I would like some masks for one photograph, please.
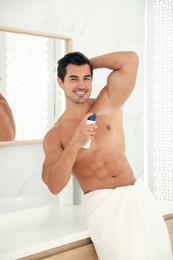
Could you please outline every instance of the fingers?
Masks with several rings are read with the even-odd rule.
[[[97,125],[94,123],[92,123],[86,126],[87,131],[92,132],[96,130],[97,129]]]
[[[91,120],[91,123],[87,124],[87,121],[88,117],[92,116],[94,114],[91,112],[89,113],[88,113],[83,117],[81,121],[80,126],[81,131],[83,134],[84,139],[83,139],[85,142],[86,144],[86,141],[91,140],[93,140],[96,135],[96,132],[97,126],[94,121],[93,124]]]
[[[86,114],[82,119],[81,123],[82,125],[86,125],[86,124],[88,117],[89,117],[95,113],[90,112]]]
[[[87,123],[88,116],[89,117],[91,116],[95,113],[89,112],[91,113],[87,113],[83,118],[81,122],[82,127],[85,127],[86,130],[85,131],[89,132],[90,135],[94,135],[95,134],[91,132],[94,132],[97,128],[97,124],[96,126],[95,122],[90,121],[90,123]]]

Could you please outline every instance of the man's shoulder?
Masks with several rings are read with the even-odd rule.
[[[56,122],[54,126],[51,128],[49,130],[46,135],[47,136],[53,135],[55,132],[57,134],[61,129],[62,128],[61,123]]]
[[[56,122],[54,126],[46,133],[44,140],[49,140],[53,141],[54,139],[58,140],[58,139],[60,140],[62,135],[64,134],[64,130],[68,130],[66,129],[68,128],[70,123],[70,119],[67,119],[62,116],[56,121]]]

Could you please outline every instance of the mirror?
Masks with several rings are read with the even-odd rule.
[[[28,140],[32,143],[32,140],[43,139],[45,134],[54,124],[61,112],[63,106],[62,91],[57,85],[57,61],[65,54],[72,50],[72,39],[67,36],[58,35],[28,31],[4,27],[0,27],[0,55],[1,59],[0,74],[0,91],[8,102],[12,110],[16,126],[16,136],[15,141],[24,141]]]

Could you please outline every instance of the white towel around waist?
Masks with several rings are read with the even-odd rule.
[[[172,260],[172,254],[170,241],[168,231],[165,223],[158,208],[157,204],[152,194],[141,180],[137,180],[134,185],[125,186],[114,189],[104,189],[96,190],[86,194],[84,197],[84,202],[86,213],[86,225],[100,260]]]

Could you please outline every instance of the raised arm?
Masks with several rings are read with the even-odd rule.
[[[93,58],[89,59],[94,69],[102,68],[106,68],[112,70],[107,79],[107,84],[106,88],[108,96],[109,96],[114,107],[118,107],[122,106],[131,93],[135,85],[137,73],[138,65],[138,57],[136,53],[132,51],[126,51],[128,52],[123,51],[125,52],[114,52],[103,55]]]

